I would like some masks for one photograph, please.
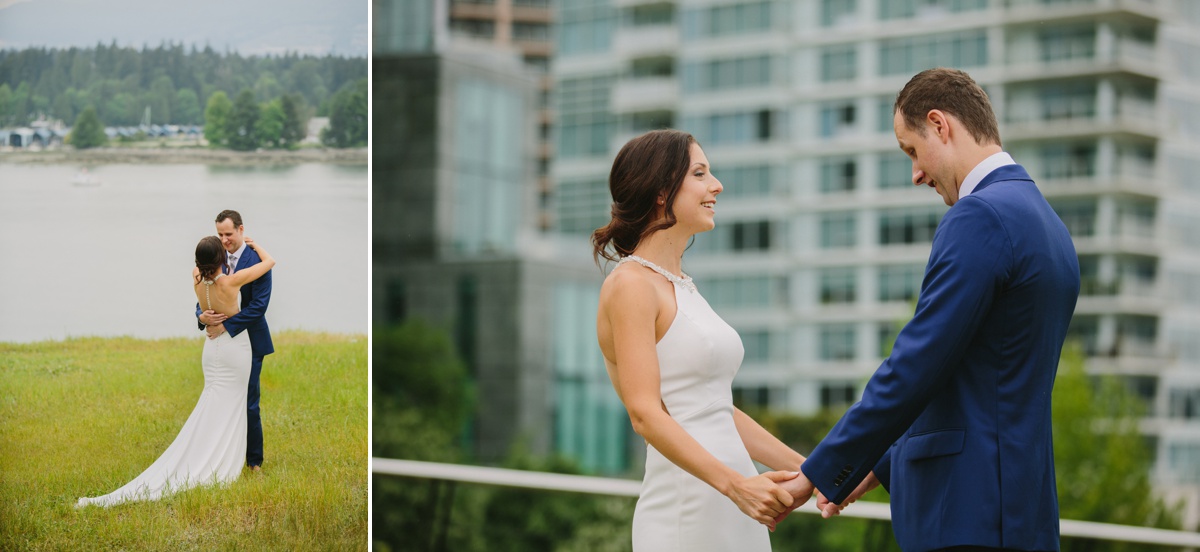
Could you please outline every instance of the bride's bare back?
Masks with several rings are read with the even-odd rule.
[[[219,274],[212,280],[204,280],[200,278],[199,268],[193,268],[193,285],[197,300],[202,310],[211,310],[228,317],[232,317],[240,311],[239,300],[239,292],[241,287],[257,279],[273,268],[275,261],[265,250],[256,244],[251,239],[246,238],[246,244],[255,250],[260,256],[260,263],[228,275]]]

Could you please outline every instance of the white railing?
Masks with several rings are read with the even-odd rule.
[[[634,480],[550,473],[487,467],[380,458],[372,458],[373,474],[445,480],[481,484],[553,491],[573,492],[622,497],[637,497],[642,483]],[[1200,533],[1072,520],[1060,520],[1061,536],[1134,543],[1184,547],[1200,547]],[[890,506],[883,503],[857,502],[842,512],[842,516],[890,521]],[[819,513],[815,508],[801,508],[796,511],[811,514]]]

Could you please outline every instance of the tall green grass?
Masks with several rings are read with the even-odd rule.
[[[0,550],[359,550],[367,548],[368,403],[367,338],[285,331],[275,337],[276,353],[266,357],[261,377],[265,459],[262,472],[243,471],[238,480],[226,486],[195,488],[157,501],[129,503],[109,508],[73,508],[78,497],[109,493],[141,473],[171,443],[196,403],[204,383],[200,363],[203,337],[151,340],[127,338],[87,338],[29,344],[0,344]]]

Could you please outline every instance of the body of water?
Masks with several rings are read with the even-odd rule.
[[[246,233],[276,257],[272,297],[266,317],[273,331],[292,329],[366,334],[368,325],[368,174],[366,165],[308,164],[278,167],[228,167],[181,164],[136,165],[120,164],[87,167],[88,179],[78,178],[83,167],[76,165],[0,164],[0,341],[23,342],[82,336],[133,336],[140,337],[197,336],[191,280],[195,246],[202,236],[215,235],[214,216],[226,208],[242,213]]]

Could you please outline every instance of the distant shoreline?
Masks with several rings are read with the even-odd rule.
[[[168,147],[164,148],[110,148],[80,150],[64,149],[36,151],[13,150],[0,152],[0,163],[55,164],[120,164],[127,163],[164,164],[187,163],[233,165],[281,165],[311,163],[354,164],[367,164],[369,158],[367,148],[345,149],[323,148],[302,149],[293,151],[279,150],[265,150],[250,152],[240,152],[221,149]]]

